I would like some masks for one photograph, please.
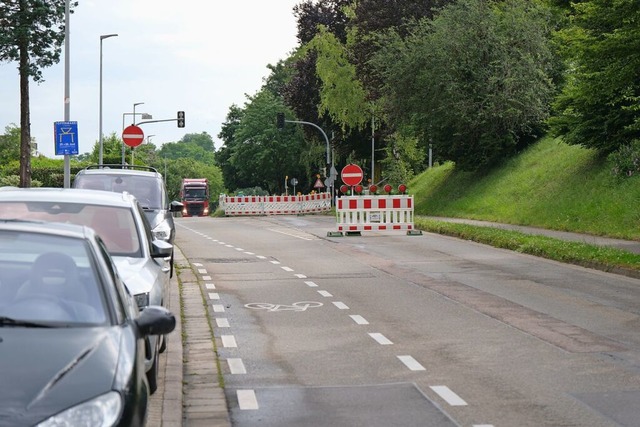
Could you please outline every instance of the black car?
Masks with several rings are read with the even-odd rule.
[[[182,211],[183,205],[180,201],[169,201],[163,177],[155,168],[145,166],[133,165],[104,164],[102,165],[91,165],[81,170],[75,175],[72,186],[76,188],[92,189],[116,192],[128,192],[134,195],[143,208],[148,219],[155,238],[166,241],[173,244],[175,236],[175,227],[173,217],[173,213]],[[170,276],[173,277],[173,254],[170,259]]]
[[[150,306],[141,311],[121,280],[114,264],[100,237],[89,227],[60,223],[32,222],[17,220],[0,220],[0,385],[0,426],[142,426],[146,422],[149,386],[145,371],[145,337],[170,333],[175,327],[175,317],[164,307]]]

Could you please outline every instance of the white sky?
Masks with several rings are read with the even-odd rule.
[[[136,107],[136,112],[153,114],[153,120],[174,119],[178,110],[185,110],[186,128],[177,128],[176,121],[142,125],[146,137],[159,148],[163,143],[179,141],[185,134],[207,132],[212,136],[217,149],[222,145],[217,136],[232,103],[243,107],[246,100],[245,94],[253,95],[259,90],[269,72],[267,66],[287,57],[297,44],[293,6],[303,0],[80,0],[70,19],[70,121],[78,121],[79,153],[89,152],[98,139],[99,129],[100,35],[117,33],[118,37],[103,39],[103,133],[106,137],[114,131],[119,137],[122,133],[123,113],[132,113],[134,103],[145,102]],[[30,83],[31,133],[36,139],[39,152],[48,157],[56,158],[53,132],[54,122],[64,120],[64,47],[60,63],[44,70],[44,83]],[[17,63],[0,62],[0,135],[8,124],[20,125],[20,99]],[[125,125],[131,124],[133,115],[126,115]]]

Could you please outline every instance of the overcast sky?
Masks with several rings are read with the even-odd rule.
[[[136,112],[153,114],[153,120],[174,119],[178,110],[186,111],[186,127],[181,129],[173,122],[142,125],[146,137],[159,148],[163,143],[179,141],[186,133],[208,132],[219,149],[221,144],[217,136],[231,104],[244,105],[247,94],[252,95],[258,91],[269,71],[266,67],[286,58],[297,45],[296,25],[292,7],[303,0],[80,0],[70,22],[70,121],[78,121],[79,153],[89,152],[98,139],[99,129],[100,35],[116,33],[118,37],[103,39],[103,135],[122,134],[123,113],[132,113],[134,103],[145,103],[136,107]],[[64,121],[64,48],[60,64],[44,70],[45,82],[38,84],[30,82],[31,134],[37,140],[39,152],[56,159],[53,131],[55,121]],[[0,67],[0,135],[8,124],[20,124],[20,101],[17,63],[1,62]],[[126,126],[131,124],[132,114],[124,117]]]

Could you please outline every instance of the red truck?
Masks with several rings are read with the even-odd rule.
[[[182,214],[183,217],[203,216],[209,216],[209,186],[207,178],[183,178],[180,193],[181,201],[183,205]]]

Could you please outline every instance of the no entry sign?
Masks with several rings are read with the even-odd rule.
[[[144,135],[143,131],[139,126],[131,125],[124,129],[122,136],[122,139],[125,144],[131,147],[136,147],[143,143]]]
[[[344,184],[349,186],[353,186],[358,185],[362,181],[363,177],[363,172],[361,168],[357,165],[353,164],[348,164],[342,169],[341,174],[341,178]]]

